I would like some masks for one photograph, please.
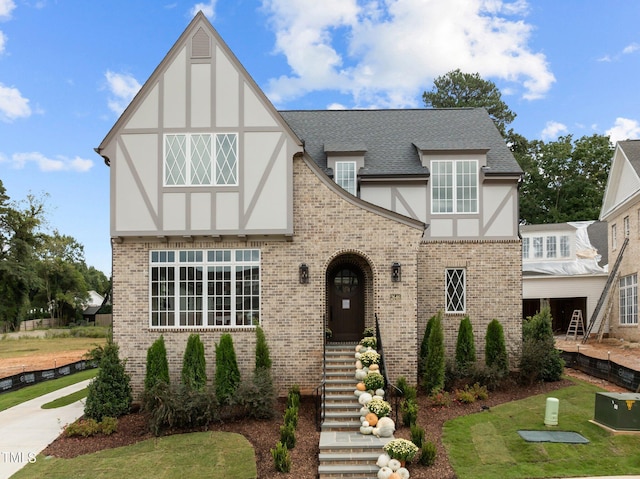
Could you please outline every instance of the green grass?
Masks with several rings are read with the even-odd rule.
[[[87,397],[88,390],[89,389],[85,388],[60,398],[54,400],[41,406],[42,409],[52,409],[56,408],[63,407],[76,402]]]
[[[0,411],[4,410],[24,402],[84,380],[93,378],[97,374],[98,368],[90,369],[56,379],[43,382],[29,386],[23,388],[13,392],[9,392],[0,394]]]
[[[14,475],[11,479],[22,479],[38,477],[45,477],[49,479],[111,479],[115,477],[122,479],[132,478],[139,479],[169,479],[179,477],[187,477],[191,479],[210,478],[251,479],[257,477],[257,472],[254,451],[248,440],[239,434],[218,432],[199,432],[197,433],[181,434],[146,440],[131,446],[105,450],[71,459],[37,457],[35,463],[26,465],[23,469]]]
[[[454,419],[444,424],[443,441],[451,463],[459,479],[532,478],[640,474],[640,436],[621,435],[613,436],[600,427],[589,422],[594,416],[595,393],[602,390],[584,382],[575,380],[575,385],[549,394],[536,396],[491,408],[490,412],[482,412]],[[517,434],[517,430],[542,430],[547,429],[579,432],[589,440],[588,444],[527,443]],[[547,397],[559,398],[558,426],[548,428],[543,424]]]

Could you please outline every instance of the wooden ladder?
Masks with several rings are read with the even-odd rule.
[[[582,311],[578,309],[573,311],[573,312],[567,332],[565,336],[566,341],[571,335],[576,340],[579,333],[582,337],[585,333]]]

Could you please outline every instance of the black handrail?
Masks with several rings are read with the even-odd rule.
[[[320,431],[322,423],[324,422],[325,414],[325,405],[326,383],[326,354],[327,332],[327,324],[326,313],[323,317],[323,375],[320,384],[315,388],[314,392],[315,414],[315,420],[316,430]]]
[[[380,330],[378,316],[376,312],[375,317],[375,323],[376,339],[377,351],[380,355],[380,371],[383,376],[385,384],[384,390],[388,401],[393,395],[394,400],[394,404],[393,408],[395,412],[395,423],[398,424],[398,413],[399,399],[402,395],[402,391],[390,382],[387,373],[385,362],[384,348],[383,347]],[[390,393],[393,393],[391,396]]]

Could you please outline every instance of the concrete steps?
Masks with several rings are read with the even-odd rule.
[[[355,342],[336,345],[327,345],[326,356],[326,386],[324,399],[325,419],[321,428],[318,479],[376,479],[379,468],[375,464],[377,459],[383,452],[383,445],[392,438],[379,438],[369,435],[359,434],[360,420],[360,406],[354,393],[356,384],[355,373]]]

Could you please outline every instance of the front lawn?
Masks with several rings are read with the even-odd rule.
[[[443,442],[448,452],[450,462],[459,479],[536,478],[640,474],[640,436],[626,435],[613,436],[600,427],[589,422],[594,416],[595,393],[602,390],[592,385],[576,380],[575,385],[546,395],[540,395],[494,407],[489,411],[456,418],[446,423],[443,432]],[[547,430],[577,431],[589,440],[590,444],[527,443],[518,435],[517,430]],[[558,426],[547,427],[543,424],[547,397],[559,398]]]
[[[45,477],[49,479],[111,479],[115,477],[122,479],[172,479],[178,477],[183,477],[192,479],[217,478],[252,479],[257,477],[256,462],[253,448],[246,438],[238,434],[222,432],[201,432],[197,433],[179,434],[146,440],[130,446],[104,450],[96,453],[83,455],[70,459],[55,458],[38,455],[35,463],[26,465],[22,470],[12,476],[12,479],[27,479],[37,477]]]

